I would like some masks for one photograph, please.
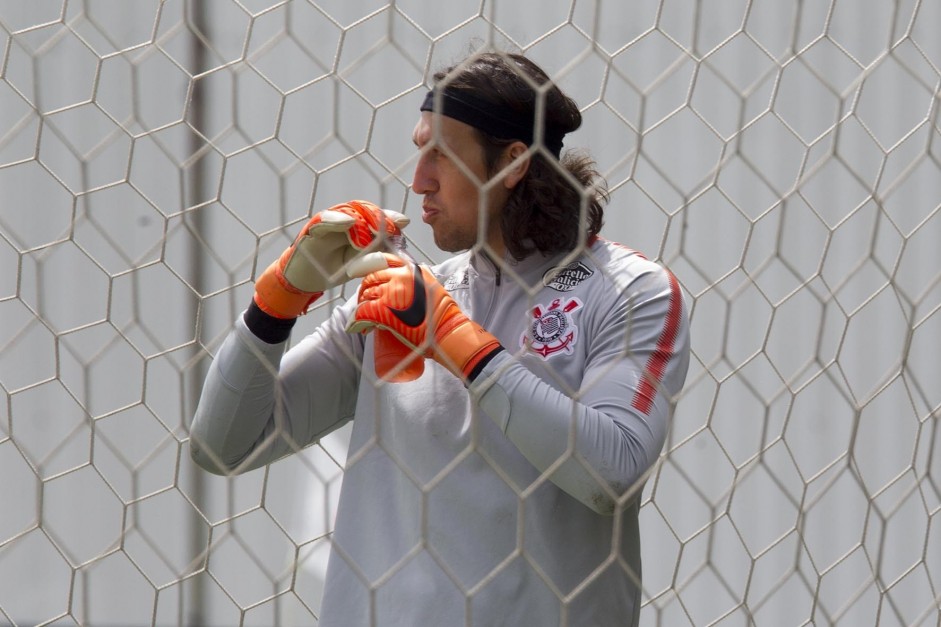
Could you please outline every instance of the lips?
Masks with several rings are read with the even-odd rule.
[[[431,220],[435,218],[439,213],[438,209],[427,205],[423,205],[422,210],[422,218],[423,222],[427,223]]]

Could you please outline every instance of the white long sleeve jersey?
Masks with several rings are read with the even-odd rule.
[[[684,384],[689,356],[687,315],[678,281],[667,270],[626,248],[600,238],[578,256],[530,257],[519,263],[495,264],[482,255],[462,254],[432,269],[464,312],[497,337],[506,350],[492,359],[469,387],[430,359],[421,378],[409,383],[376,383],[370,337],[344,332],[356,298],[337,308],[325,323],[285,354],[285,344],[262,343],[240,319],[212,362],[192,428],[191,451],[196,462],[209,470],[242,472],[267,464],[353,420],[319,623],[320,627],[454,627],[624,626],[637,624],[640,601],[639,495],[648,472],[664,445],[672,403]]]

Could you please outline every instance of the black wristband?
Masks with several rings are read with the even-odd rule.
[[[275,344],[283,342],[289,338],[291,331],[297,320],[296,318],[287,319],[277,318],[266,313],[252,300],[243,317],[245,323],[248,328],[256,337],[269,344]]]
[[[467,377],[469,383],[474,382],[484,368],[496,355],[505,350],[503,346],[498,344],[495,348],[481,358],[470,372]]]

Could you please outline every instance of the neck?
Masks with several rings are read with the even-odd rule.
[[[488,226],[488,230],[485,249],[491,258],[504,260],[507,254],[507,249],[504,240],[503,234],[499,224],[499,219],[497,215],[491,216],[491,222]]]

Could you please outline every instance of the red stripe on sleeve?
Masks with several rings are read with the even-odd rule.
[[[682,306],[682,299],[678,282],[674,275],[668,272],[670,287],[670,297],[667,315],[655,349],[648,359],[642,378],[632,400],[632,407],[646,415],[650,412],[659,387],[663,379],[667,365],[674,352],[674,348],[681,320]]]

